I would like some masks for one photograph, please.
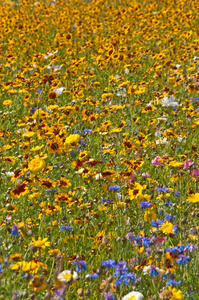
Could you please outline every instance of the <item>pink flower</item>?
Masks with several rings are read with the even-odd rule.
[[[194,81],[195,85],[199,85],[199,80],[198,82],[196,78],[194,78]]]
[[[191,159],[190,159],[187,161],[188,160],[184,161],[184,166],[186,169],[190,169],[188,168],[193,165],[193,161],[192,163]]]
[[[199,171],[196,165],[195,166],[194,164],[195,168],[192,172],[192,177],[196,178],[194,177],[199,176]]]
[[[152,164],[154,165],[158,165],[163,166],[163,163],[159,161],[161,158],[160,156],[157,156],[153,159],[155,160],[152,160]]]
[[[149,173],[145,172],[147,173],[142,173],[142,177],[145,178],[150,178],[151,177]]]
[[[190,158],[189,160],[184,162],[184,166],[187,170],[188,174],[190,171],[191,166],[192,168],[192,175],[191,173],[192,177],[196,178],[194,177],[199,176],[199,171],[197,165],[192,162]]]

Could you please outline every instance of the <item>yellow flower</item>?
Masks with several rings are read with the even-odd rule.
[[[4,105],[8,106],[12,104],[14,102],[11,100],[6,100],[3,102],[3,106]]]
[[[68,135],[70,136],[66,137],[65,144],[67,145],[75,143],[79,141],[80,136],[77,134],[71,134],[73,135]]]
[[[5,163],[10,163],[11,164],[15,162],[15,157],[11,156],[7,157],[3,157],[3,161],[7,162]]]
[[[44,280],[37,275],[35,275],[32,279],[30,283],[30,285],[31,289],[35,292],[39,292],[46,288],[46,284]]]
[[[48,238],[44,238],[43,241],[40,236],[38,240],[35,240],[33,237],[33,242],[30,244],[38,248],[40,248],[45,249],[45,248],[50,246],[50,242],[46,241],[48,240]]]
[[[173,225],[173,224],[167,221],[163,224],[162,225],[159,229],[161,231],[166,234],[168,234],[172,233]]]
[[[43,146],[45,145],[40,145],[42,146],[38,146],[31,148],[31,151],[36,151],[34,152],[39,151],[43,148]]]
[[[131,201],[133,199],[137,199],[138,197],[142,195],[142,190],[146,188],[146,185],[142,186],[138,183],[136,182],[135,181],[133,188],[134,189],[129,189],[129,193]]]
[[[199,193],[194,193],[196,194],[190,194],[187,200],[189,202],[194,203],[194,204],[199,202]]]
[[[44,160],[39,158],[34,158],[36,159],[31,160],[28,165],[29,169],[33,172],[36,172],[41,171],[45,168],[46,164]]]
[[[157,216],[154,210],[153,211],[153,207],[152,209],[146,210],[144,216],[145,223],[146,222],[151,222],[153,219],[155,221],[157,218]]]
[[[169,286],[168,288],[172,293],[173,294],[171,298],[169,299],[172,300],[184,300],[184,296],[181,291],[176,289],[177,288],[172,288]]]
[[[46,267],[46,264],[45,264],[41,262],[36,262],[33,260],[29,262],[25,261],[18,262],[15,264],[11,265],[11,270],[15,270],[19,271],[20,269],[25,272],[36,273],[40,267],[40,266],[45,267]]]

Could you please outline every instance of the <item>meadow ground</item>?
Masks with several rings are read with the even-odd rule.
[[[36,1],[28,0],[8,1],[0,2],[0,159],[1,163],[0,178],[0,299],[35,299],[152,300],[194,300],[199,299],[199,208],[199,178],[198,159],[199,143],[199,4],[197,0],[162,0],[158,1],[100,0],[93,1],[69,0]]]

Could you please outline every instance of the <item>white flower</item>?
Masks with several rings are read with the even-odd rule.
[[[119,193],[116,192],[115,195],[116,200],[124,200],[125,199],[123,195]]]
[[[60,273],[57,277],[58,280],[62,282],[67,282],[71,281],[71,277],[73,280],[73,281],[78,279],[78,275],[77,272],[73,271],[72,275],[70,270],[64,270],[64,271]]]
[[[142,294],[139,292],[133,291],[131,292],[122,298],[122,300],[143,300],[144,298]]]
[[[161,138],[157,140],[156,141],[156,145],[163,144],[168,144],[167,138],[166,137],[162,137],[164,138]]]
[[[163,99],[162,98],[160,102],[163,106],[164,107],[166,106],[167,107],[171,106],[174,107],[178,105],[178,104],[175,100],[174,102],[175,98],[172,94],[170,97],[168,97],[165,95]]]
[[[47,51],[47,55],[44,56],[44,59],[46,59],[51,56],[57,53],[58,51],[57,49],[56,51],[52,53],[48,52]]]
[[[9,178],[10,177],[14,176],[14,172],[6,172],[6,174]]]
[[[97,173],[99,174],[96,174],[94,178],[97,180],[100,179],[104,178],[103,177],[101,173]]]
[[[66,87],[61,87],[54,90],[54,92],[58,95],[56,96],[60,96],[64,90],[65,88]]]

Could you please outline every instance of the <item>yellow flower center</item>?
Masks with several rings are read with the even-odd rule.
[[[71,274],[67,273],[63,275],[64,279],[68,280],[73,276]]]

